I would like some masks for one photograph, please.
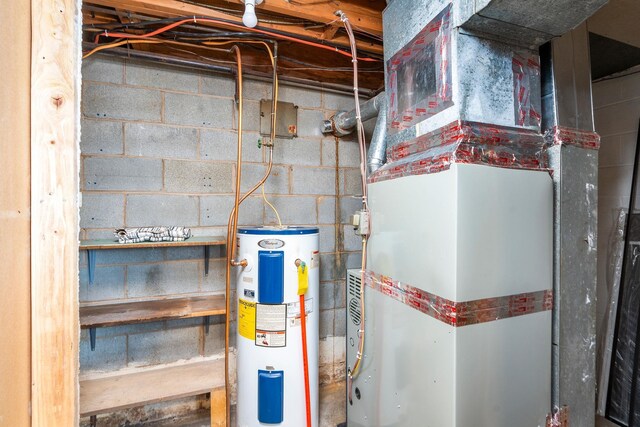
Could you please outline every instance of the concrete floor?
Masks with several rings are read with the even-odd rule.
[[[596,427],[618,427],[617,425],[603,418],[598,416],[597,418],[596,416]]]

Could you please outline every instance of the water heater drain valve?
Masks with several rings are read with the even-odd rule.
[[[353,225],[356,235],[364,236],[368,236],[370,233],[370,212],[366,210],[356,211],[357,212],[351,216],[351,224]]]

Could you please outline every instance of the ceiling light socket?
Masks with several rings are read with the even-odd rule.
[[[264,0],[241,0],[245,5],[245,11],[242,18],[244,25],[249,28],[252,28],[256,26],[258,21],[255,12],[255,6],[261,4]]]

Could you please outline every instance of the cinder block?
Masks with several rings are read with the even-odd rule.
[[[80,371],[83,373],[100,371],[105,372],[125,368],[127,364],[127,355],[126,336],[102,336],[103,331],[110,328],[98,328],[96,331],[96,346],[95,351],[91,351],[88,330],[83,330],[80,343]]]
[[[340,222],[343,224],[349,224],[349,217],[357,211],[362,209],[362,197],[346,196],[340,198]]]
[[[125,139],[126,154],[133,156],[155,157],[181,159],[193,159],[197,158],[197,147],[198,139],[197,130],[192,128],[177,127],[140,123],[127,123],[125,129]]]
[[[293,103],[301,108],[320,108],[322,102],[321,95],[321,91],[308,88],[302,88],[285,85],[280,85],[278,93],[278,100],[280,101]]]
[[[270,174],[265,184],[265,193],[270,194],[289,194],[289,168],[281,166],[273,166]],[[242,165],[241,190],[243,193],[249,190],[263,178],[266,172],[267,166],[263,164],[255,164],[245,163]],[[257,189],[257,194],[260,194],[261,189]]]
[[[188,293],[193,293],[199,291],[200,272],[198,266],[198,262],[190,261],[184,261],[180,262],[175,262],[155,264],[132,265],[128,266],[127,277],[127,285],[128,297],[146,297]]]
[[[234,204],[234,196],[202,196],[200,200],[200,221],[201,225],[210,226],[226,226]],[[253,196],[248,198],[240,205],[238,221],[238,225],[262,225],[263,221],[263,202],[261,197],[257,196]]]
[[[343,247],[344,251],[360,251],[362,248],[362,240],[361,236],[356,235],[354,231],[353,226],[349,225],[343,225]]]
[[[336,246],[335,225],[329,225],[325,226],[319,226],[319,250],[323,253],[332,252],[336,252]]]
[[[194,196],[168,195],[127,195],[126,222],[127,227],[170,225],[193,226],[198,224],[199,217],[198,198]]]
[[[334,358],[334,342],[333,338],[319,339],[319,365],[332,365]]]
[[[336,198],[333,196],[329,196],[325,197],[318,197],[318,222],[321,224],[335,224],[336,204]]]
[[[210,325],[209,329],[209,333],[204,335],[205,345],[205,356],[212,356],[224,353],[225,343],[225,327],[224,323],[220,324]]]
[[[250,79],[245,78],[243,81],[244,85],[243,90],[243,95],[246,99],[257,100],[259,101],[263,99],[272,99],[272,84],[261,81]]]
[[[334,140],[330,139],[326,139],[322,141],[322,166],[336,167],[336,144]]]
[[[334,337],[334,347],[333,345],[334,351],[334,364],[338,364],[342,363],[346,361],[346,339],[340,336],[336,336],[338,337]]]
[[[128,339],[128,348],[129,364],[133,366],[142,366],[173,362],[183,359],[189,359],[199,356],[199,346],[200,326],[188,326],[188,327],[164,330],[152,333],[130,335]]]
[[[343,308],[339,309],[335,309],[334,316],[334,337],[344,337],[346,334],[346,309]]]
[[[210,260],[209,269],[209,274],[206,276],[204,276],[202,287],[202,292],[224,292],[225,288],[226,272],[226,259],[219,259],[215,260]]]
[[[312,225],[317,223],[316,201],[314,197],[297,196],[291,197],[280,197],[276,196],[269,198],[270,202],[275,206],[279,213],[281,220],[284,225]],[[265,224],[278,224],[274,213],[267,205],[265,208]]]
[[[158,159],[136,158],[113,158],[85,157],[83,163],[84,189],[89,190],[108,190],[113,191],[117,190],[140,191],[157,191],[162,189],[162,160]]]
[[[334,322],[334,312],[333,308],[328,310],[324,310],[320,312],[319,321],[319,338],[322,339],[333,336]]]
[[[341,280],[336,282],[334,290],[334,301],[336,309],[343,308],[345,307],[346,293],[346,289],[345,280]]]
[[[343,278],[341,274],[344,269],[337,263],[342,260],[335,254],[320,254],[320,281],[335,281]]]
[[[232,163],[224,163],[200,161],[165,160],[165,187],[168,192],[179,193],[219,193],[230,192],[233,190],[232,181]]]
[[[323,135],[321,131],[321,125],[324,119],[324,113],[320,110],[312,110],[298,109],[298,127],[297,131],[299,137],[322,137]]]
[[[85,266],[79,270],[79,298],[81,302],[100,301],[104,300],[121,299],[125,297],[125,268],[122,266],[117,266],[103,267],[99,266],[95,268],[94,277],[94,283],[90,286],[88,283],[88,271]]]
[[[133,85],[151,87],[189,92],[198,92],[199,77],[198,73],[190,70],[169,65],[160,64],[154,62],[135,60],[128,60],[126,64],[126,84]]]
[[[362,255],[360,251],[358,252],[349,252],[341,253],[341,270],[339,275],[339,279],[344,279],[346,276],[346,269],[350,269],[361,268],[362,260]]]
[[[292,169],[292,190],[293,194],[305,194],[332,195],[336,194],[336,171],[332,168],[315,168],[294,166]]]
[[[204,247],[200,246],[194,246],[192,247],[177,247],[169,248],[165,249],[165,254],[166,260],[199,260],[203,259],[204,255]],[[210,247],[210,252],[216,253],[217,246]]]
[[[243,131],[260,131],[260,105],[258,101],[245,100],[243,103],[243,121],[242,125]],[[238,123],[239,115],[238,111],[234,107],[233,114],[234,118],[233,123],[233,128],[238,130]]]
[[[349,111],[355,108],[355,101],[353,95],[344,95],[332,93],[324,92],[323,95],[323,108],[332,112],[343,111]],[[365,98],[361,99],[361,103],[365,101]]]
[[[80,145],[82,154],[123,154],[123,126],[121,122],[98,120],[91,120],[83,119],[81,126],[81,141]]]
[[[211,160],[237,161],[237,131],[231,130],[201,130],[200,155],[202,159]],[[243,132],[242,155],[243,162],[263,162],[263,148],[258,147],[260,136],[258,132]]]
[[[121,227],[124,223],[124,195],[118,194],[112,194],[90,193],[86,192],[82,194],[82,205],[80,208],[80,228],[112,228]]]
[[[123,59],[118,58],[111,56],[103,55],[97,54],[99,55],[94,55],[82,61],[82,78],[83,82],[88,81],[93,81],[113,83],[123,83],[124,67],[124,63]]]
[[[96,253],[96,265],[113,265],[155,262],[160,262],[165,260],[165,249],[159,248],[141,248],[137,249],[123,249],[101,250]]]
[[[189,125],[199,127],[213,127],[223,129],[231,129],[233,126],[233,99],[217,98],[206,96],[196,96],[187,94],[171,93],[165,93],[165,103],[164,122],[170,124]]]
[[[160,91],[152,90],[129,87],[97,84],[89,84],[83,86],[82,103],[82,109],[84,117],[91,118],[106,118],[128,120],[161,121],[161,107],[162,103]]]
[[[340,140],[338,147],[339,147],[339,157],[340,167],[360,167],[360,156],[359,145],[357,141],[348,141]],[[365,160],[366,163],[366,157]]]
[[[277,139],[274,148],[274,163],[285,164],[301,165],[320,166],[321,162],[321,142],[316,140],[306,140],[299,138],[295,138],[290,140],[282,139]]]
[[[342,194],[347,195],[362,195],[362,182],[361,178],[360,169],[348,168],[349,169],[341,168],[340,171],[340,180],[344,186],[341,191]]]
[[[232,98],[235,96],[236,88],[235,79],[228,75],[219,75],[208,73],[201,76],[201,93],[206,94]],[[247,92],[246,83],[243,91]]]
[[[335,282],[321,282],[320,285],[320,290],[319,297],[320,299],[319,304],[321,310],[332,309],[335,307],[334,299],[335,287]]]

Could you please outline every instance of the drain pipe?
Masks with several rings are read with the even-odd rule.
[[[373,172],[384,164],[386,156],[386,127],[388,106],[385,91],[379,94],[360,105],[362,121],[371,119],[377,116],[376,124],[368,152],[367,161],[369,173]],[[322,133],[330,133],[338,137],[342,137],[348,135],[354,131],[356,126],[356,114],[355,109],[350,111],[344,111],[337,113],[330,119],[324,120],[321,126]]]

